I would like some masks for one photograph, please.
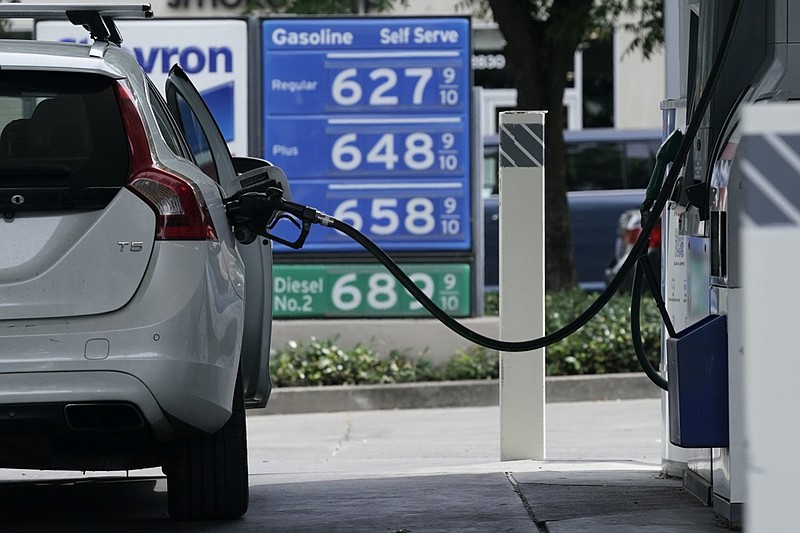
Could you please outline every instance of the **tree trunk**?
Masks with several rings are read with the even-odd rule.
[[[506,54],[514,71],[517,91],[517,110],[548,111],[545,123],[545,282],[546,290],[564,290],[575,286],[576,280],[567,197],[563,132],[565,125],[563,99],[567,74],[572,64],[573,54],[590,25],[591,0],[554,0],[548,20],[535,20],[531,14],[531,3],[518,0],[489,0],[496,21],[507,42]]]

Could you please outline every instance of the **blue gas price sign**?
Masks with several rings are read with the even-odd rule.
[[[264,157],[283,168],[289,178],[294,198],[351,222],[385,249],[406,251],[467,250],[471,249],[470,63],[471,59],[470,28],[467,18],[390,19],[270,19],[262,22],[263,62]],[[323,252],[349,251],[357,248],[343,238],[312,234],[304,250]]]

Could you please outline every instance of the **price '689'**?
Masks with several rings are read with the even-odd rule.
[[[377,311],[399,310],[398,305],[406,306],[408,311],[419,311],[423,309],[422,305],[411,298],[410,293],[396,281],[391,274],[383,272],[370,274],[364,281],[355,273],[344,274],[333,283],[330,297],[334,308],[339,311],[351,312],[366,304],[367,308]],[[457,291],[458,277],[453,273],[445,273],[441,278],[441,286],[437,288],[434,276],[423,272],[414,272],[409,274],[410,279],[430,298],[436,298],[435,303],[446,311],[457,311],[462,303]]]
[[[453,172],[459,170],[460,165],[456,143],[456,135],[450,132],[439,134],[431,134],[422,132],[402,133],[367,134],[345,133],[334,140],[330,151],[333,168],[340,171],[353,171],[364,167],[376,170],[392,171],[398,169],[405,169],[413,171],[424,171]]]
[[[440,202],[441,210],[437,217],[435,210],[436,205],[434,200],[426,197],[409,197],[403,206],[397,198],[348,199],[342,202],[336,207],[333,216],[368,234],[379,236],[389,236],[402,233],[418,236],[428,235],[435,233],[442,235],[457,235],[461,230],[461,221],[457,212],[458,200],[454,197],[437,198],[436,203]]]

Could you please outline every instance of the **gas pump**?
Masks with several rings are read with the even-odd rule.
[[[731,181],[731,172],[737,157],[741,109],[748,104],[767,105],[800,97],[800,46],[796,37],[800,23],[800,0],[741,0],[741,5],[727,0],[681,0],[679,11],[680,72],[667,73],[680,78],[681,95],[661,107],[685,108],[686,122],[690,120],[713,56],[721,45],[728,46],[728,56],[720,74],[720,79],[684,167],[681,183],[663,217],[664,239],[663,287],[669,316],[681,333],[665,342],[662,364],[667,368],[670,386],[664,411],[665,431],[670,440],[663,461],[674,472],[675,464],[684,464],[684,486],[715,509],[717,514],[735,524],[741,524],[745,492],[745,451],[743,413],[742,287],[739,236],[742,189],[740,181]],[[723,317],[727,327],[704,336],[700,346],[676,348],[683,338],[706,326],[710,318]],[[695,424],[707,429],[719,425],[722,438],[687,440],[682,430]],[[714,375],[698,377],[699,368],[691,367],[704,357],[711,357],[716,350],[725,353],[726,361],[715,360]],[[726,20],[739,19],[728,43],[722,41]],[[714,393],[724,392],[724,402]]]

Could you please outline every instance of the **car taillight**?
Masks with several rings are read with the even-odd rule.
[[[660,220],[655,226],[651,233],[649,243],[649,250],[655,250],[660,249],[661,243],[661,225]]]
[[[119,83],[116,90],[123,122],[127,135],[131,154],[129,176],[126,187],[135,193],[151,207],[156,215],[156,240],[217,240],[217,235],[205,202],[191,183],[182,177],[170,173],[155,166],[144,126],[129,91],[123,84]]]
[[[635,228],[629,228],[625,230],[624,240],[627,245],[633,245],[638,238],[641,232],[641,227],[637,227]]]
[[[648,246],[650,250],[659,249],[661,244],[661,224],[659,220],[656,224],[650,235]],[[642,229],[640,225],[634,228],[625,229],[624,240],[627,245],[632,246],[640,236]]]
[[[156,240],[217,240],[217,236],[212,222],[204,204],[199,200],[192,186],[180,178],[157,169],[150,169],[133,176],[126,185],[145,200],[155,212],[157,219]]]

